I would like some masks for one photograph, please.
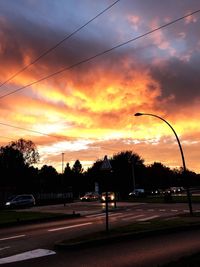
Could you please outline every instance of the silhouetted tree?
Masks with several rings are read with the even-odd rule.
[[[9,145],[11,147],[18,150],[22,153],[24,160],[26,164],[30,165],[34,163],[38,163],[39,161],[39,154],[36,147],[34,143],[30,140],[29,140],[20,139],[16,141],[12,141]]]
[[[144,161],[138,154],[134,153],[131,151],[123,151],[119,153],[114,155],[113,156],[110,161],[111,163],[113,174],[111,175],[112,185],[115,190],[116,191],[120,192],[120,193],[122,197],[126,197],[130,191],[131,190],[133,189],[133,169],[134,167],[134,171],[135,181],[138,187],[141,182],[142,182],[143,172],[145,167],[144,165]],[[131,165],[134,164],[134,166]]]
[[[55,168],[51,166],[45,165],[44,164],[39,172],[40,178],[41,192],[57,192],[61,187],[61,183],[62,182],[58,181],[58,174]]]
[[[72,171],[76,174],[81,174],[83,171],[82,165],[78,159],[77,159],[74,164],[72,168]]]
[[[74,164],[72,168],[72,189],[75,197],[79,197],[81,193],[85,190],[83,189],[84,187],[83,170],[82,165],[78,159],[77,159]]]
[[[20,151],[9,146],[5,146],[0,148],[0,165],[1,179],[0,181],[1,185],[7,186],[11,186],[17,188],[24,186],[23,184],[23,180],[25,168],[25,164],[23,156],[21,152]]]
[[[175,184],[175,180],[173,179],[174,175],[173,176],[173,171],[169,168],[163,165],[162,163],[158,162],[154,162],[154,163],[147,167],[147,176],[146,183],[147,187],[151,189],[154,188],[166,188],[174,185]]]
[[[63,177],[62,179],[64,188],[67,189],[68,187],[72,187],[73,183],[73,172],[71,168],[69,163],[67,163],[65,168],[64,170]]]

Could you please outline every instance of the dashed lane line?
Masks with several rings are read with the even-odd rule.
[[[27,235],[16,235],[18,236],[13,236],[2,238],[0,238],[0,241],[3,241],[13,239],[24,237]]]
[[[131,216],[126,218],[121,219],[124,221],[126,221],[139,218],[139,217],[143,217],[145,215],[140,214],[140,215]]]
[[[88,223],[79,224],[75,225],[65,226],[66,227],[55,228],[47,230],[49,232],[53,232],[63,230],[74,228],[80,227],[93,224],[92,222],[88,222]]]
[[[109,217],[118,217],[124,215],[123,213],[109,213]]]
[[[137,219],[137,221],[141,221],[139,222],[151,220],[160,216],[156,215],[153,215],[155,216],[144,217],[146,218]]]
[[[96,214],[85,216],[88,218],[101,218],[106,216],[106,214],[104,213],[100,213],[102,214]],[[110,213],[109,211],[109,217],[116,217],[121,216],[124,214],[122,213]]]
[[[105,214],[104,213],[101,213],[97,214],[87,215],[86,218],[93,218],[105,216]]]
[[[0,264],[3,264],[15,262],[22,261],[35,258],[46,256],[53,255],[57,253],[51,250],[41,249],[36,249],[34,250],[28,251],[26,252],[11,256],[3,258],[0,259]]]

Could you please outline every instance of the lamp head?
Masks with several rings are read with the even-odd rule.
[[[142,113],[135,113],[134,116],[142,116],[144,114]]]

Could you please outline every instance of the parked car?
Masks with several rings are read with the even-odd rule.
[[[162,191],[159,189],[152,189],[151,191],[151,195],[160,195]]]
[[[184,190],[184,188],[182,187],[171,187],[170,189],[172,194],[181,194]]]
[[[98,193],[94,192],[89,192],[84,195],[85,196],[80,197],[80,200],[83,201],[96,201],[100,199],[100,195]]]
[[[18,195],[10,198],[6,201],[5,206],[7,208],[18,208],[31,207],[35,205],[35,199],[33,195],[29,194],[25,194],[21,195]]]
[[[113,192],[107,192],[108,196],[107,195],[107,200],[110,202],[115,200],[115,193]],[[105,202],[106,200],[106,192],[103,192],[101,195],[101,202]]]
[[[133,190],[133,191],[129,193],[129,197],[139,197],[146,196],[146,193],[144,189],[137,189]]]

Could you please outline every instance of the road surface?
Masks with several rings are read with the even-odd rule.
[[[101,204],[95,203],[74,203],[70,206],[64,207],[61,205],[50,207],[38,207],[42,209],[46,208],[46,212],[54,208],[56,213],[57,212],[64,208],[67,213],[72,208],[77,211],[82,211],[84,215],[79,218],[46,223],[22,226],[0,229],[0,264],[15,260],[17,256],[21,253],[27,252],[32,254],[39,250],[39,254],[36,253],[39,257],[42,250],[53,252],[51,256],[47,256],[47,258],[57,258],[57,255],[62,255],[62,253],[57,253],[54,248],[55,242],[76,237],[89,233],[101,230],[105,230],[105,213],[102,212]],[[146,223],[158,218],[165,220],[175,216],[180,213],[187,212],[189,211],[185,209],[185,204],[141,204],[119,203],[118,204],[119,209],[109,212],[109,226],[110,228],[131,223],[135,221],[142,223]],[[34,259],[37,264],[38,260]],[[199,209],[197,205],[195,209]],[[12,259],[8,257],[13,257]],[[12,264],[17,264],[16,262]]]

